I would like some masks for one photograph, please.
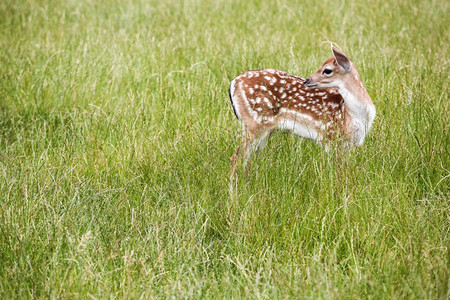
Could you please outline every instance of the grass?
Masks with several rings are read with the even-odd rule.
[[[0,1],[0,298],[90,298],[182,297],[187,298],[374,298],[448,299],[449,295],[449,168],[449,69],[450,17],[448,1],[371,1],[365,4],[348,1],[182,1]],[[354,61],[377,108],[377,119],[364,145],[345,156],[345,165],[336,162],[335,152],[327,153],[310,141],[287,134],[275,134],[266,149],[253,160],[248,177],[239,181],[235,198],[228,195],[229,158],[240,139],[241,132],[228,99],[228,85],[233,77],[248,69],[277,68],[303,77],[312,74],[330,54],[328,40],[337,43]]]

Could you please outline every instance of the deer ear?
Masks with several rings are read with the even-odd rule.
[[[342,52],[334,47],[332,47],[332,51],[337,63],[342,70],[346,73],[350,72],[351,68],[351,63],[347,56]]]

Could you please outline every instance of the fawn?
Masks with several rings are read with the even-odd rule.
[[[235,174],[237,161],[243,157],[245,167],[253,149],[258,148],[262,150],[267,143],[271,132],[276,129],[288,130],[299,136],[316,141],[327,149],[327,145],[330,141],[338,139],[343,141],[346,148],[361,145],[370,129],[376,114],[375,107],[361,80],[353,62],[341,51],[332,46],[333,56],[327,59],[324,63],[316,72],[306,79],[273,69],[248,71],[238,76],[231,81],[229,92],[234,112],[243,129],[243,140],[231,157],[231,164],[232,178]]]

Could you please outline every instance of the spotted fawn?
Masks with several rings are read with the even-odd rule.
[[[248,71],[238,76],[232,80],[229,89],[230,97],[234,112],[243,129],[243,139],[231,158],[232,178],[235,174],[237,161],[243,157],[245,166],[254,148],[264,149],[271,132],[276,129],[287,130],[304,138],[311,139],[326,147],[332,141],[338,139],[342,140],[347,148],[361,145],[370,129],[376,114],[375,107],[361,80],[353,62],[341,51],[332,47],[333,56],[327,59],[324,63],[316,72],[306,79],[279,70],[271,69]]]

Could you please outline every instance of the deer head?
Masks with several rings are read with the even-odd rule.
[[[355,79],[359,78],[359,77],[353,63],[350,60],[344,53],[332,46],[333,57],[328,58],[322,66],[313,74],[305,80],[305,85],[309,88],[328,88],[333,87],[340,88],[344,83],[349,81],[349,79]]]

